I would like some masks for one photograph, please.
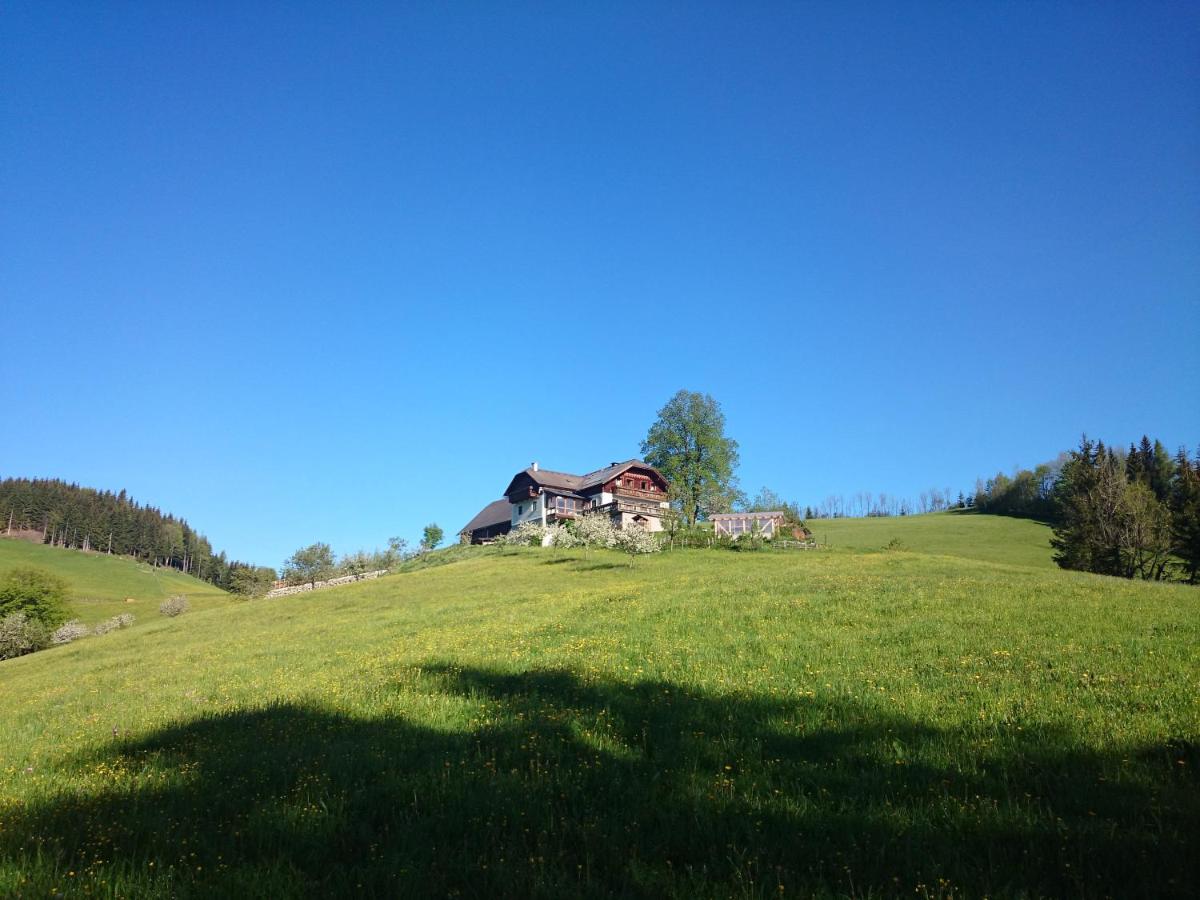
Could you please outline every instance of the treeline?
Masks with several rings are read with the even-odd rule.
[[[1023,469],[1010,476],[1000,473],[990,479],[977,481],[975,493],[969,500],[969,505],[984,513],[1034,519],[1051,524],[1057,520],[1058,509],[1054,493],[1057,480],[1068,455],[1063,453],[1055,461],[1041,464],[1031,470]]]
[[[1172,458],[1159,442],[1143,437],[1141,445],[1122,453],[1084,437],[1078,449],[1071,452],[1057,477],[1053,491],[1056,523],[1052,540],[1056,561],[1062,567],[1124,577],[1160,580],[1177,577],[1195,585],[1200,577],[1200,449],[1193,461],[1182,447]]]
[[[233,589],[248,573],[237,574],[240,569],[261,573],[261,568],[227,558],[224,552],[214,553],[210,542],[183,520],[154,507],[137,503],[123,490],[117,493],[84,487],[59,480],[9,478],[0,481],[0,534],[29,536],[50,545],[132,557],[153,565],[173,568],[224,588]]]
[[[1172,456],[1160,441],[1144,437],[1125,452],[1084,437],[1078,448],[1032,470],[1021,470],[1011,477],[1000,474],[978,485],[972,504],[981,512],[1037,519],[1054,526],[1055,561],[1062,567],[1124,577],[1157,580],[1180,578],[1194,584],[1200,579],[1200,450],[1193,460],[1182,447]]]
[[[876,493],[861,491],[847,497],[843,495],[829,495],[818,504],[804,506],[804,519],[856,517],[882,517],[903,516],[970,507],[971,499],[959,491],[956,498],[951,488],[934,488],[919,492],[916,501],[884,492]]]

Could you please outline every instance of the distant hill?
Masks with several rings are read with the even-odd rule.
[[[186,594],[192,609],[203,609],[231,602],[231,596],[216,586],[166,567],[156,567],[129,558],[48,546],[24,541],[0,538],[0,574],[16,566],[34,566],[51,571],[66,579],[69,585],[69,602],[72,616],[90,624],[120,613],[133,613],[140,622],[158,616],[158,604],[168,596]]]
[[[811,519],[807,524],[818,540],[833,547],[860,550],[880,550],[896,540],[896,549],[1041,568],[1055,568],[1050,545],[1051,527],[1031,520],[963,511],[950,511],[913,516],[857,518]]]
[[[123,491],[100,490],[56,479],[5,478],[0,481],[0,534],[21,536],[51,546],[87,550],[98,550],[147,562],[158,568],[172,568],[224,588],[230,587],[232,570],[248,564],[229,560],[223,552],[215,553],[208,539],[182,518],[134,500]]]

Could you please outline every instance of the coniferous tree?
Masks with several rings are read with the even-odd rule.
[[[1141,455],[1137,446],[1131,442],[1129,448],[1126,459],[1126,473],[1128,481],[1132,483],[1142,480],[1145,476],[1145,469]]]
[[[1189,461],[1185,448],[1181,448],[1176,457],[1171,499],[1172,523],[1172,551],[1180,559],[1184,576],[1189,584],[1197,584],[1200,580],[1200,447],[1194,462]]]
[[[215,559],[210,542],[182,519],[136,502],[124,491],[101,491],[57,480],[8,478],[0,481],[0,519],[3,531],[56,546],[128,556],[154,564],[172,567],[227,588],[230,564],[223,555]]]
[[[1150,460],[1147,464],[1147,479],[1148,485],[1159,502],[1168,503],[1170,498],[1174,473],[1174,462],[1161,442],[1156,439],[1153,443]]]

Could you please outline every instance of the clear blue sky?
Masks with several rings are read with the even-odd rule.
[[[969,488],[976,476],[1046,460],[1088,433],[1122,444],[1148,431],[1173,447],[1200,443],[1200,11],[1195,4],[471,4],[82,3],[7,2],[0,16],[0,336],[4,405],[0,475],[49,476],[118,489],[182,515],[233,556],[275,566],[300,544],[325,539],[340,552],[379,545],[435,519],[452,533],[534,458],[546,467],[579,472],[634,455],[658,408],[681,386],[715,395],[741,448],[743,487],[766,485],[803,503],[866,489],[912,496],[931,485]]]

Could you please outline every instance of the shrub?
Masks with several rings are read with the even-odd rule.
[[[106,634],[112,631],[128,627],[134,623],[135,618],[132,614],[126,613],[114,616],[96,625],[93,630],[93,634],[100,635]]]
[[[547,527],[547,533],[550,539],[550,545],[557,549],[569,549],[575,547],[580,546],[581,542],[575,533],[569,528],[560,524]]]
[[[50,642],[55,645],[64,645],[87,636],[91,633],[90,629],[78,620],[70,620],[59,627],[50,635]]]
[[[601,513],[587,513],[580,516],[576,522],[576,534],[581,544],[586,547],[610,548],[616,545],[617,533],[609,516]]]
[[[168,617],[176,617],[188,611],[189,605],[186,596],[182,595],[176,595],[162,602],[159,608],[161,614]]]
[[[65,599],[68,587],[65,580],[51,572],[34,567],[15,567],[0,577],[0,617],[23,612],[30,620],[36,620],[51,629],[66,620]]]
[[[513,546],[541,546],[546,530],[540,523],[532,522],[525,522],[509,533],[507,539],[506,544]]]
[[[45,648],[50,643],[50,632],[45,624],[23,612],[16,612],[0,618],[0,659],[8,659],[34,652]]]
[[[652,533],[643,527],[634,523],[629,523],[616,533],[616,546],[630,556],[630,567],[637,555],[661,551],[661,543]]]
[[[262,596],[272,589],[277,572],[268,567],[238,566],[231,570],[229,584],[231,592],[240,596],[248,598]]]

